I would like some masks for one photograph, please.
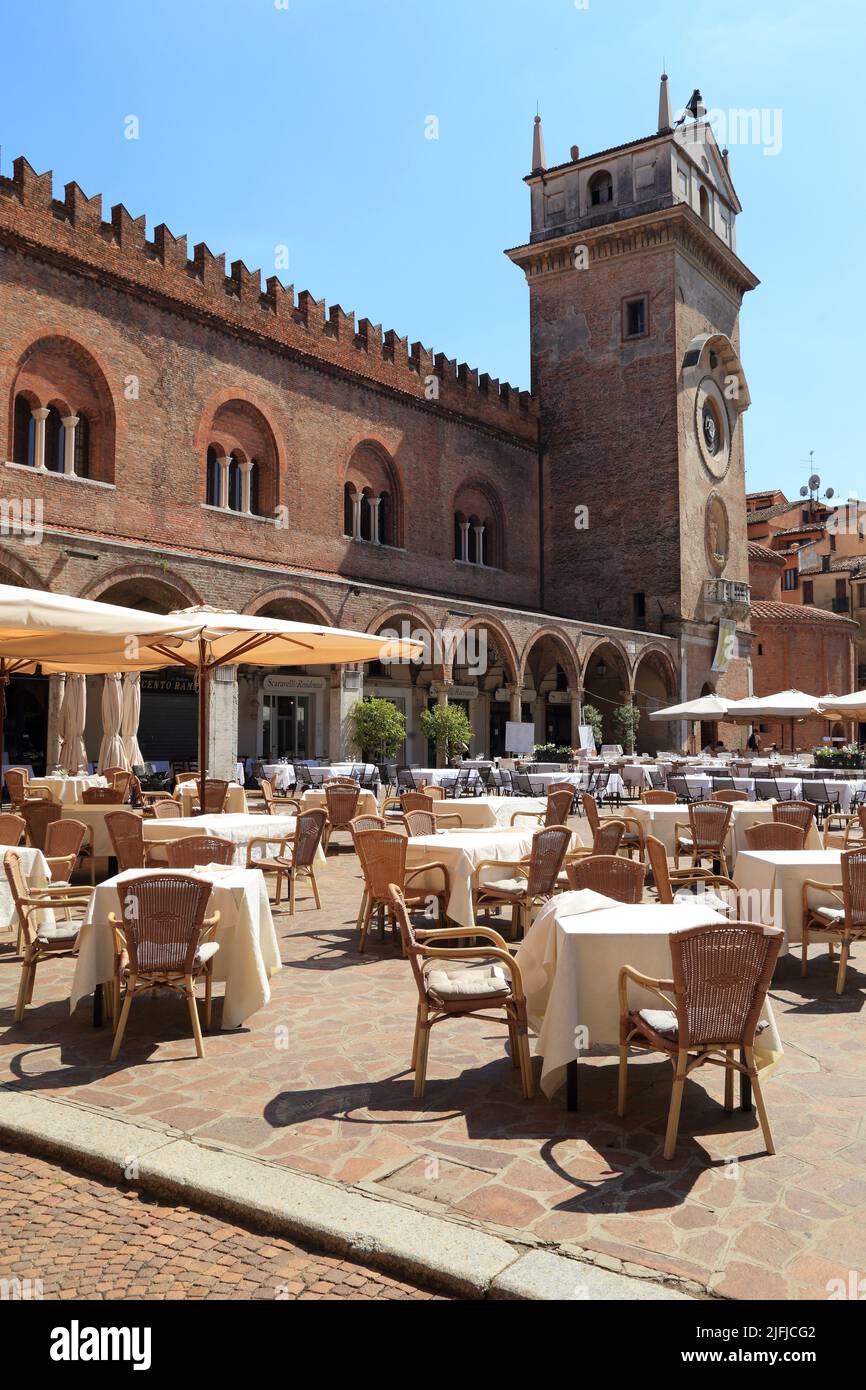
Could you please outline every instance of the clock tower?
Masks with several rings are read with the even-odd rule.
[[[567,162],[547,166],[540,119],[536,117],[532,170],[526,179],[531,195],[531,240],[506,254],[525,272],[530,291],[532,382],[541,415],[543,545],[543,607],[550,613],[627,628],[659,631],[680,639],[682,698],[694,698],[707,686],[733,697],[747,694],[750,652],[748,566],[742,416],[751,401],[739,354],[739,313],[742,297],[759,282],[736,254],[736,219],[741,209],[731,178],[727,151],[719,149],[696,92],[690,114],[674,128],[665,76],[661,78],[658,131],[625,145],[584,156],[575,145]]]

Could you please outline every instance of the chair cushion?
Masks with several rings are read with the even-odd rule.
[[[219,944],[215,942],[206,942],[201,944],[194,958],[194,968],[198,968],[204,965],[214,957],[219,950]]]
[[[811,910],[812,914],[821,918],[829,925],[836,925],[840,924],[844,921],[845,911],[843,907],[836,907],[828,905],[815,906]]]
[[[509,996],[511,992],[510,978],[504,967],[497,962],[481,960],[472,963],[457,960],[452,963],[444,962],[430,970],[426,976],[428,996],[433,1003],[458,1002],[474,998],[483,999]]]
[[[656,1009],[642,1009],[637,1012],[636,1018],[645,1024],[657,1034],[668,1040],[676,1040],[678,1033],[678,1026],[676,1014],[672,1010]],[[768,1020],[759,1020],[756,1029],[756,1036],[770,1026]]]
[[[78,935],[81,923],[61,923],[49,929],[41,929],[37,932],[36,939],[38,944],[43,947],[61,944],[68,946]]]
[[[522,896],[527,892],[528,880],[524,877],[517,876],[512,878],[506,878],[481,883],[481,892],[486,893],[491,891],[504,896]]]

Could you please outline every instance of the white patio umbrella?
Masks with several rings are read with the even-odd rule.
[[[727,721],[751,724],[764,721],[790,722],[791,749],[794,750],[794,726],[796,722],[810,718],[823,717],[820,710],[821,698],[798,690],[789,690],[762,697],[750,697],[730,703],[726,717]]]
[[[866,719],[866,689],[842,696],[825,696],[820,703],[820,712],[829,719],[862,721]]]
[[[725,716],[729,707],[729,702],[712,693],[682,704],[651,712],[649,716],[651,720],[664,721],[685,720],[698,721],[705,720],[709,721],[721,719]]]
[[[120,673],[115,672],[104,674],[103,680],[102,703],[103,736],[99,752],[98,771],[102,772],[104,768],[123,768],[128,771],[129,766],[121,735],[123,707],[123,697]]]
[[[86,716],[86,677],[81,674],[69,674],[66,680],[59,721],[61,742],[60,755],[61,766],[69,773],[73,774],[82,769],[87,770],[88,764],[84,735]]]
[[[140,719],[141,694],[140,683],[140,672],[126,672],[123,677],[122,702],[123,708],[121,726],[121,734],[124,750],[130,767],[141,766],[144,762],[137,736]]]

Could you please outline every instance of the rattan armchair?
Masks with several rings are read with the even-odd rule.
[[[183,807],[180,801],[173,798],[163,798],[153,803],[153,817],[157,819],[171,819],[183,817]]]
[[[49,823],[46,830],[43,850],[51,875],[52,883],[61,884],[70,880],[78,861],[88,832],[86,824],[71,818],[63,818]]]
[[[640,798],[642,804],[649,805],[670,805],[677,804],[677,797],[676,792],[662,789],[653,789],[642,792]]]
[[[674,827],[676,868],[682,855],[690,857],[694,867],[699,867],[702,859],[708,858],[720,864],[723,872],[727,877],[726,843],[732,815],[732,805],[714,801],[691,802],[688,807],[689,823],[676,822]]]
[[[9,794],[12,812],[16,814],[22,814],[25,802],[32,799],[49,799],[43,792],[29,788],[29,774],[26,769],[18,768],[9,768],[1,775]]]
[[[714,790],[710,798],[711,801],[730,804],[734,804],[750,800],[747,791],[735,789],[728,789]]]
[[[653,878],[653,882],[660,904],[683,902],[700,905],[725,915],[739,916],[739,891],[735,881],[725,875],[718,875],[697,867],[681,870],[670,870],[668,862],[667,851],[663,842],[649,835],[646,842],[647,855]]]
[[[668,980],[651,979],[626,964],[619,974],[620,1026],[618,1116],[626,1114],[628,1049],[663,1053],[672,1064],[674,1078],[663,1155],[670,1160],[675,1152],[685,1082],[700,1065],[721,1065],[725,1071],[724,1109],[734,1111],[734,1073],[750,1078],[767,1153],[775,1152],[754,1055],[754,1041],[783,937],[782,930],[759,924],[737,922],[702,926],[670,935],[672,978]],[[661,1007],[632,1009],[628,999],[629,982],[660,997]]]
[[[324,834],[324,845],[327,853],[332,835],[335,831],[349,831],[351,821],[355,817],[360,796],[360,786],[352,779],[347,779],[340,782],[330,782],[325,784],[324,789],[327,811],[327,821]]]
[[[294,916],[296,883],[299,878],[309,878],[317,910],[321,910],[321,902],[315,872],[315,859],[327,825],[327,815],[324,809],[315,808],[298,815],[294,832],[282,838],[276,855],[270,856],[268,852],[272,841],[265,837],[257,837],[248,842],[246,868],[258,868],[265,874],[272,873],[276,874],[275,905],[279,905],[283,878],[289,878],[289,914]],[[265,852],[260,858],[256,856],[255,851],[260,848]]]
[[[523,1095],[528,1100],[535,1095],[529,1046],[526,1001],[520,969],[500,934],[489,928],[452,928],[427,932],[418,940],[398,885],[390,885],[384,902],[400,930],[404,954],[409,958],[418,992],[418,1005],[411,1063],[415,1075],[413,1093],[416,1100],[424,1097],[430,1032],[435,1024],[456,1017],[474,1017],[489,1022],[504,1022],[508,1029],[513,1067],[520,1070]],[[460,946],[461,940],[485,941],[486,945]],[[488,1010],[503,1011],[491,1016]]]
[[[458,828],[463,828],[463,816],[458,812],[438,813],[434,808],[434,803],[444,801],[444,796],[435,798],[431,794],[433,789],[428,787],[422,792],[404,792],[399,800],[404,814],[403,819],[410,813],[419,812],[432,816],[433,820],[433,830],[415,833],[433,833],[437,827],[449,824]]]
[[[272,782],[266,778],[260,778],[260,787],[267,815],[301,814],[303,808],[301,802],[296,798],[279,795],[275,793]]]
[[[82,804],[107,805],[122,805],[124,798],[120,790],[113,786],[103,787],[93,787],[85,788],[82,793]]]
[[[788,800],[783,802],[778,802],[773,805],[772,816],[774,822],[784,824],[792,824],[800,827],[808,834],[815,823],[815,806],[807,801]]]
[[[558,891],[558,880],[571,839],[571,832],[567,827],[555,826],[538,830],[533,836],[530,854],[520,861],[481,860],[473,872],[473,896],[477,908],[497,911],[508,904],[512,910],[512,928],[524,935],[531,923],[533,911]],[[491,868],[511,871],[509,876],[490,881],[484,881],[483,873]]]
[[[396,885],[410,907],[429,911],[434,901],[438,903],[438,916],[444,927],[451,888],[449,872],[444,862],[432,861],[407,869],[408,838],[404,832],[389,828],[356,833],[355,843],[364,878],[365,890],[358,918],[359,937],[358,950],[363,953],[372,917],[377,912],[383,933],[389,911],[389,885]],[[423,877],[433,875],[436,886],[422,885],[416,882]],[[441,886],[436,882],[441,874]]]
[[[204,778],[203,805],[201,790],[201,779],[196,780],[199,791],[199,800],[194,802],[192,808],[192,814],[200,814],[211,815],[224,813],[230,784],[227,780],[212,778]]]
[[[400,822],[410,837],[416,837],[433,835],[447,823],[452,823],[453,828],[459,829],[463,827],[462,817],[458,813],[441,815],[427,809],[414,809],[403,815]]]
[[[116,959],[125,961],[125,994],[118,1018],[110,1058],[116,1060],[122,1044],[132,1002],[143,993],[158,988],[168,988],[186,999],[198,1058],[205,1055],[195,993],[197,979],[205,979],[205,1027],[210,1028],[213,959],[220,948],[212,939],[219,921],[219,911],[205,917],[212,891],[210,882],[191,876],[155,872],[117,886],[121,916],[110,913],[108,920],[114,933]]]
[[[545,811],[534,812],[520,811],[513,813],[510,819],[511,826],[515,826],[520,820],[534,820],[545,827],[556,825],[566,826],[574,800],[574,789],[570,784],[566,786],[549,786]]]
[[[211,864],[230,865],[234,863],[237,846],[230,840],[212,835],[203,834],[183,837],[164,843],[167,865],[176,869],[187,869],[202,868]]]
[[[13,847],[19,845],[27,827],[26,819],[21,815],[13,813],[0,813],[0,846],[9,846]]]
[[[53,885],[42,888],[30,888],[25,877],[20,856],[15,850],[8,850],[4,857],[4,868],[18,917],[18,953],[22,953],[22,967],[14,1018],[17,1023],[23,1019],[26,1006],[31,1003],[37,966],[42,959],[74,956],[83,915],[89,902],[91,890],[85,886]],[[40,921],[40,914],[63,912],[66,918],[62,923]],[[69,911],[78,911],[81,915],[75,920],[69,920]]]
[[[774,821],[757,823],[745,829],[744,835],[748,849],[754,851],[796,851],[804,849],[807,836],[806,830],[798,825]]]
[[[567,865],[568,886],[575,891],[589,889],[626,904],[638,904],[642,902],[645,877],[645,865],[640,861],[635,861],[616,854],[595,853],[579,861]]]
[[[630,858],[633,850],[642,861],[645,856],[645,833],[643,825],[634,817],[622,812],[616,818],[623,827],[619,847],[626,851]],[[601,818],[597,801],[590,793],[580,792],[580,802],[594,838],[604,822]],[[601,852],[617,852],[607,849]],[[581,856],[578,850],[576,857]]]
[[[44,851],[46,834],[49,825],[61,819],[62,813],[61,805],[48,800],[32,799],[24,804],[22,813],[27,827],[27,840],[30,846]]]
[[[102,774],[106,779],[109,786],[121,793],[121,801],[125,803],[133,784],[133,775],[129,770],[121,768],[105,768]]]
[[[118,810],[105,815],[105,826],[111,841],[113,854],[117,861],[118,872],[145,868],[148,861],[148,847],[145,843],[143,835],[143,819],[131,811]]]
[[[853,942],[866,939],[866,846],[844,851],[841,856],[841,883],[830,884],[810,879],[804,881],[802,887],[803,913],[801,975],[805,977],[808,972],[808,949],[811,938],[827,941],[832,959],[836,942],[840,944],[840,957],[836,982],[836,994],[843,994],[850,950]],[[811,901],[811,890],[819,890],[825,901],[816,904]],[[834,900],[830,904],[825,900],[828,896]]]

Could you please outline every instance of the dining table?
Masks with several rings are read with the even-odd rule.
[[[180,801],[184,816],[193,815],[193,806],[200,801],[200,785],[198,781],[185,781],[176,783],[174,797]],[[248,808],[246,795],[243,785],[238,782],[229,782],[224,810],[228,813],[242,814],[247,812]]]
[[[377,816],[381,814],[378,801],[374,793],[369,790],[360,790],[356,809],[355,816],[368,815]],[[327,798],[324,790],[306,790],[300,796],[300,803],[303,810],[320,809],[327,809]]]
[[[100,775],[62,775],[61,774],[29,779],[28,790],[34,791],[56,803],[64,804],[81,803],[84,790],[94,788],[105,788],[108,784],[107,779]]]
[[[740,918],[781,927],[785,934],[784,949],[802,943],[803,902],[802,889],[804,880],[809,879],[841,885],[841,851],[837,849],[806,849],[802,851],[744,851],[738,857],[733,876],[739,890]],[[816,903],[824,901],[833,906],[839,906],[838,900],[815,889],[811,899]]]
[[[261,857],[265,853],[276,853],[282,840],[295,832],[297,817],[224,813],[211,815],[146,819],[142,821],[143,837],[150,850],[151,862],[158,862],[161,856],[160,842],[174,840],[183,836],[208,835],[231,840],[235,846],[235,865],[244,866],[247,860],[247,848],[251,840],[263,839],[267,842],[266,849],[260,849],[255,857]],[[315,856],[317,866],[323,866],[327,863],[321,842]]]
[[[492,827],[486,830],[442,829],[433,834],[408,838],[407,871],[421,864],[439,862],[444,864],[449,874],[450,894],[446,909],[447,917],[467,929],[476,926],[471,879],[477,866],[482,860],[519,861],[531,851],[533,827],[520,831]],[[441,886],[441,876],[431,874],[412,879],[413,891],[429,888],[432,894]],[[493,867],[483,876],[490,881],[511,875],[505,868],[499,873]]]
[[[676,838],[675,825],[689,825],[689,803],[654,805],[634,805],[627,808],[626,814],[639,822],[646,835],[650,835],[662,842],[670,859],[675,860]],[[773,802],[733,802],[728,842],[729,850],[729,869],[735,864],[739,854],[748,847],[746,832],[753,825],[770,823],[773,818]],[[814,820],[807,834],[807,848],[818,851],[822,846],[821,837]]]
[[[51,880],[51,873],[46,859],[42,851],[37,848],[25,846],[3,848],[3,860],[11,851],[18,855],[26,883],[33,888],[42,888],[48,886]],[[18,916],[5,870],[0,870],[0,928],[17,934],[18,924]],[[42,928],[50,927],[54,921],[53,911],[48,909],[33,920]]]
[[[430,804],[436,817],[460,815],[465,829],[482,829],[498,827],[510,830],[512,817],[518,816],[517,829],[539,829],[540,822],[531,818],[546,814],[547,800],[542,797],[479,796],[434,801]]]
[[[280,950],[263,875],[258,871],[232,866],[209,865],[193,870],[164,870],[170,874],[192,874],[213,884],[206,914],[221,913],[214,938],[220,947],[214,959],[213,980],[225,984],[221,1024],[224,1029],[236,1029],[271,1000],[270,980],[282,967]],[[129,870],[106,880],[93,889],[78,939],[78,948],[70,995],[70,1014],[82,998],[94,994],[94,1023],[101,1021],[101,991],[114,977],[115,945],[108,914],[123,917],[122,901],[133,890],[136,880],[151,874],[152,870]]]
[[[591,1050],[600,1054],[619,1050],[620,1023],[618,987],[620,969],[627,964],[651,979],[671,978],[670,934],[727,920],[716,911],[688,903],[625,905],[590,890],[559,894],[542,907],[517,949],[516,960],[521,972],[530,1026],[537,1034],[533,1051],[542,1058],[541,1090],[550,1099],[565,1085],[567,1109],[577,1110],[578,1059]],[[768,998],[761,1016],[768,1026],[755,1039],[755,1058],[759,1069],[771,1067],[781,1059],[782,1046]],[[635,1008],[660,1007],[657,996],[632,984],[629,997]],[[751,1107],[750,1087],[741,1087],[741,1105]]]

